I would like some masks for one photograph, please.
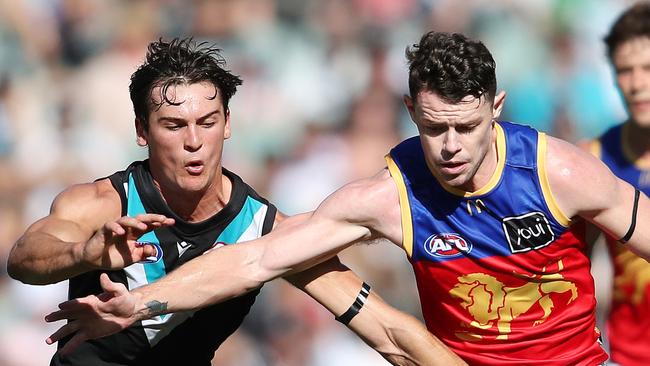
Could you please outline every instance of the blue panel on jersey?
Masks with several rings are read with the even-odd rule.
[[[144,263],[143,265],[148,283],[152,283],[164,276],[166,273],[164,262],[162,259],[162,250],[159,240],[153,231],[151,231],[142,235],[138,240],[140,241],[153,243],[157,244],[157,249],[161,252],[159,253],[160,259],[154,263]],[[134,217],[140,214],[146,213],[140,197],[135,185],[132,174],[129,177],[128,201],[127,216]]]
[[[220,242],[228,244],[234,244],[250,226],[256,214],[261,208],[263,204],[256,200],[248,196],[242,208],[238,214],[222,232],[217,239],[216,242]]]
[[[624,153],[623,129],[625,125],[623,124],[612,127],[604,134],[600,138],[601,145],[600,158],[610,169],[615,175],[629,183],[633,186],[637,187],[647,195],[650,195],[650,169],[642,169]]]

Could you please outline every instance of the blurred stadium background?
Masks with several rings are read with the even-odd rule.
[[[416,133],[400,100],[408,87],[404,49],[428,29],[463,32],[484,41],[496,58],[499,88],[508,91],[504,119],[525,123],[573,142],[596,135],[626,116],[614,87],[601,39],[614,19],[632,1],[614,0],[237,0],[0,0],[0,366],[46,365],[55,348],[46,346],[44,340],[57,326],[46,325],[41,318],[66,297],[67,283],[43,287],[26,286],[8,278],[4,269],[9,248],[28,224],[47,214],[52,198],[68,185],[108,175],[147,153],[135,144],[133,114],[128,95],[129,76],[142,61],[147,43],[158,38],[190,35],[220,45],[231,69],[245,81],[231,103],[233,138],[226,143],[225,166],[235,171],[288,214],[310,210],[335,188],[351,180],[372,174],[383,166],[383,155],[400,140]],[[266,285],[246,323],[219,351],[213,364],[245,366],[282,365],[379,365],[383,361],[308,297],[280,281]],[[410,266],[401,251],[388,243],[350,248],[340,256],[393,306],[421,316]],[[607,299],[609,264],[599,256],[594,265],[599,297]]]

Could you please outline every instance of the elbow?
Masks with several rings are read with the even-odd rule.
[[[281,257],[274,251],[273,247],[267,245],[265,246],[260,246],[252,247],[246,262],[251,274],[251,285],[256,288],[261,286],[265,283],[270,281],[287,273],[289,269],[284,267],[279,259]]]
[[[20,240],[14,244],[9,253],[6,264],[6,270],[9,277],[13,279],[21,282],[27,284],[32,284],[29,278],[28,273],[24,264],[25,260],[24,255],[21,255],[20,246]]]
[[[24,282],[23,277],[20,270],[17,265],[10,260],[7,262],[6,269],[7,273],[10,278],[23,282]]]
[[[38,281],[38,279],[31,277],[29,272],[25,270],[25,267],[21,263],[14,260],[10,257],[7,263],[7,273],[9,277],[13,279],[21,282],[25,284],[33,285],[46,284]]]
[[[36,276],[32,276],[29,272],[24,270],[17,266],[11,265],[7,265],[7,272],[9,277],[20,282],[24,284],[31,285],[46,285],[52,283],[51,281],[48,281],[44,278],[40,278]]]
[[[40,275],[31,270],[27,262],[27,259],[23,258],[17,253],[16,253],[15,248],[11,252],[7,261],[6,268],[8,276],[13,279],[28,285],[45,285],[55,283],[49,279],[47,275]]]
[[[20,282],[27,283],[28,279],[26,278],[24,270],[22,264],[21,266],[21,261],[16,253],[16,248],[14,247],[9,254],[6,265],[7,274],[8,274],[10,278],[20,281]]]
[[[251,291],[259,288],[265,283],[271,281],[274,277],[271,270],[262,263],[258,262],[247,264],[247,273],[250,273],[247,277],[246,292]]]
[[[394,335],[388,330],[387,330],[382,340],[372,346],[384,359],[386,359],[391,365],[417,365],[418,363],[414,361],[410,355],[399,343]]]
[[[378,353],[392,365],[418,365],[410,357],[398,347],[392,344],[385,347],[379,347],[377,350]]]
[[[252,246],[247,246],[246,254],[237,267],[238,278],[234,280],[242,285],[240,286],[241,293],[235,295],[237,296],[243,295],[245,293],[258,289],[265,283],[275,278],[271,269],[264,260],[264,251],[259,248]]]

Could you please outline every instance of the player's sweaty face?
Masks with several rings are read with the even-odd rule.
[[[640,126],[650,128],[650,37],[638,37],[625,42],[616,48],[612,56],[612,62],[615,69],[617,82],[625,102],[626,106],[631,118]]]
[[[418,94],[415,102],[410,109],[412,117],[418,128],[422,145],[428,166],[435,177],[443,184],[470,192],[480,189],[489,179],[494,171],[496,156],[492,156],[494,161],[483,165],[486,155],[491,151],[495,154],[493,146],[496,135],[492,121],[498,116],[498,111],[494,111],[491,103],[487,101],[485,97],[477,98],[469,96],[457,103],[451,103],[441,98],[435,93],[428,91],[423,91]]]
[[[168,98],[174,104],[164,103],[158,108],[152,106],[149,118],[149,131],[139,131],[138,141],[148,144],[152,172],[158,183],[171,190],[179,190],[195,192],[203,192],[215,183],[216,173],[221,164],[221,160],[224,140],[230,137],[229,115],[225,111],[220,97],[211,83],[204,82],[189,85],[183,84],[169,87],[167,91]],[[152,95],[153,99],[160,98],[160,88],[153,88]]]

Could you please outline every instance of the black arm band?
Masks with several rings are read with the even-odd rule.
[[[361,289],[354,302],[346,312],[339,316],[335,317],[335,319],[345,325],[346,325],[358,314],[360,310],[364,305],[369,295],[371,286],[364,282]]]
[[[640,192],[638,189],[635,189],[634,205],[633,206],[632,217],[631,222],[629,228],[627,232],[619,241],[621,244],[625,244],[628,240],[629,241],[633,234],[635,229],[638,207]]]

